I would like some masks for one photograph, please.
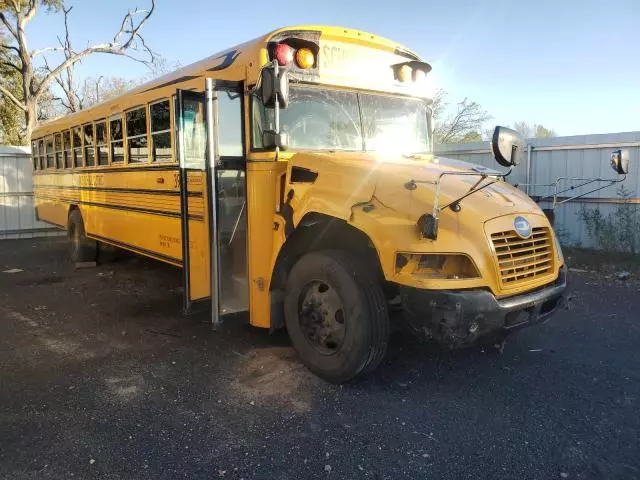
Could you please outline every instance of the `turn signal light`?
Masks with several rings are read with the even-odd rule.
[[[295,56],[296,62],[299,67],[303,69],[307,69],[313,67],[315,60],[313,52],[307,48],[302,48],[297,51]]]
[[[288,45],[283,43],[280,43],[275,46],[274,51],[274,56],[278,62],[279,66],[284,66],[292,62],[294,57],[294,49]]]

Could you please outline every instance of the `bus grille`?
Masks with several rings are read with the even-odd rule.
[[[533,228],[531,238],[523,239],[514,231],[508,231],[491,234],[491,238],[497,255],[501,283],[503,287],[509,288],[518,284],[530,281],[549,274],[553,269],[553,256],[552,239],[549,229],[545,227]]]

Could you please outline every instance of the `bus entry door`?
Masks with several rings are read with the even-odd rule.
[[[211,251],[210,208],[213,203],[210,197],[212,191],[207,159],[208,138],[213,133],[209,131],[206,113],[207,109],[205,94],[190,91],[178,90],[176,96],[176,113],[175,117],[177,150],[180,172],[180,191],[184,288],[184,297],[183,306],[185,313],[192,313],[210,305],[211,295],[211,255]]]
[[[206,94],[182,90],[176,91],[176,140],[180,171],[182,238],[184,285],[184,311],[188,313],[199,310],[198,306],[211,306],[212,322],[217,325],[220,315],[247,311],[249,307],[249,293],[246,250],[247,244],[246,158],[243,145],[242,98],[242,86],[228,82],[216,86],[211,78],[206,80]]]

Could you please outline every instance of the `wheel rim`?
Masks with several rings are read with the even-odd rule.
[[[335,354],[343,345],[345,334],[345,317],[342,302],[338,293],[330,284],[322,281],[313,281],[306,285],[300,294],[299,311],[299,322],[302,332],[308,343],[320,353],[326,355]]]

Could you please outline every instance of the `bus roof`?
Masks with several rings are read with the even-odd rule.
[[[320,39],[338,41],[398,54],[410,59],[421,60],[417,54],[404,46],[383,37],[359,30],[335,26],[300,25],[280,28],[242,44],[228,48],[204,59],[181,68],[134,88],[118,96],[83,110],[38,125],[33,134],[33,139],[40,138],[81,124],[115,115],[157,99],[170,97],[178,89],[204,89],[203,77],[208,77],[230,81],[245,81],[250,85],[256,82],[261,68],[268,61],[267,45],[275,37],[288,32],[317,32]]]

